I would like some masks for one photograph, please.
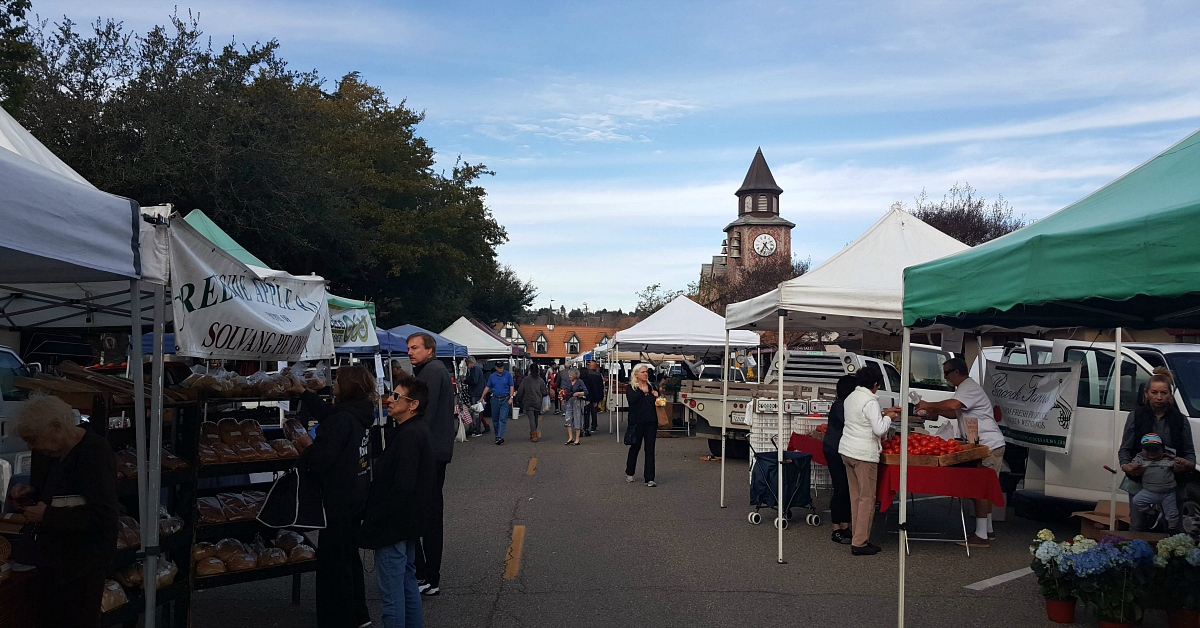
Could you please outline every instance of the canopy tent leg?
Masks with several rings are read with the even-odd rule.
[[[613,406],[615,425],[616,426],[615,433],[616,442],[621,443],[623,439],[620,428],[620,416],[619,411],[620,407],[619,398],[619,385],[614,386],[614,402]],[[619,346],[614,343],[610,345],[610,352],[617,357],[617,370],[620,371],[619,352]],[[617,378],[614,376],[614,380]]]
[[[784,515],[786,511],[785,497],[783,489],[783,470],[784,454],[787,444],[784,440],[784,379],[785,355],[784,328],[787,315],[787,311],[782,309],[777,312],[778,316],[778,345],[777,358],[778,362],[777,379],[778,387],[777,428],[778,440],[776,444],[777,452],[777,478],[778,482],[777,505],[777,564],[786,564],[783,555],[783,537]]]
[[[141,294],[138,280],[131,280],[129,284],[131,329],[129,365],[131,378],[135,382],[133,395],[134,407],[132,421],[135,429],[136,453],[138,468],[137,480],[140,527],[140,541],[143,547],[147,546],[147,491],[147,474],[145,406],[144,387],[140,384],[144,381],[143,368],[141,304]]]
[[[728,387],[728,375],[730,331],[726,328],[724,348],[724,355],[722,364],[725,371],[723,379],[722,406],[722,414],[720,486],[720,497],[719,504],[720,508],[725,508],[725,469],[726,447],[727,424],[729,419],[727,409]]]
[[[903,628],[905,624],[906,559],[908,539],[907,534],[907,508],[908,466],[907,448],[908,442],[908,409],[909,383],[911,370],[910,357],[910,327],[904,327],[902,345],[901,383],[899,404],[901,408],[901,440],[900,449],[902,453],[900,466],[899,525],[900,540],[898,596],[898,627]]]
[[[1113,407],[1113,438],[1111,450],[1113,454],[1112,469],[1120,469],[1118,448],[1121,442],[1123,423],[1120,419],[1121,405],[1121,377],[1124,359],[1123,352],[1123,330],[1120,326],[1115,331],[1115,369],[1113,377],[1114,398]],[[1121,477],[1119,473],[1112,474],[1110,497],[1109,529],[1113,531],[1117,530],[1116,523],[1116,503]]]
[[[141,523],[143,527],[149,526],[148,543],[145,547],[145,585],[146,612],[144,622],[145,628],[154,628],[156,621],[156,588],[155,584],[160,552],[158,518],[161,487],[161,465],[164,371],[165,291],[162,285],[154,284],[153,356],[151,378],[151,411],[149,419],[149,468],[147,492],[149,521]]]
[[[979,381],[980,383],[984,382],[986,373],[986,360],[983,353],[982,332],[976,334],[978,357],[980,362],[979,375]]]

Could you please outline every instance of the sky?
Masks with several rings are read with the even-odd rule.
[[[631,308],[646,285],[678,290],[698,279],[701,264],[720,252],[724,226],[737,217],[735,192],[760,146],[781,188],[780,214],[794,223],[793,254],[818,264],[865,231],[897,200],[910,204],[923,190],[938,199],[955,183],[969,183],[986,199],[1002,196],[1026,219],[1038,219],[1085,196],[1185,137],[1200,125],[1200,13],[1191,2],[1053,1],[763,2],[365,2],[257,0],[34,0],[33,12],[57,22],[65,15],[79,24],[111,16],[138,33],[165,21],[175,8],[194,11],[214,44],[279,40],[281,56],[296,69],[316,69],[331,82],[352,70],[426,116],[417,131],[437,150],[438,169],[450,170],[458,159],[488,165],[496,174],[483,180],[489,208],[510,234],[498,257],[539,288],[535,307]]]

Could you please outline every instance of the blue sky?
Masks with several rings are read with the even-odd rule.
[[[792,252],[818,263],[855,238],[898,200],[908,203],[924,189],[938,198],[956,182],[969,182],[987,199],[1002,194],[1018,212],[1035,219],[1063,207],[1153,156],[1200,126],[1200,13],[1191,2],[712,2],[447,2],[426,3],[197,0],[177,6],[199,12],[202,26],[215,42],[279,39],[282,56],[298,69],[315,68],[331,80],[355,69],[393,98],[427,114],[419,130],[438,151],[439,167],[450,168],[458,156],[497,171],[485,181],[490,209],[511,234],[499,257],[539,287],[538,306],[632,307],[636,292],[651,283],[682,289],[719,249],[723,228],[736,214],[734,193],[760,145],[782,189],[781,214],[795,223]],[[137,32],[166,20],[177,0],[34,0],[35,13],[86,23],[98,16],[119,18]]]

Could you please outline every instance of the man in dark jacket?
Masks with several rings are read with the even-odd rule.
[[[406,374],[396,380],[387,414],[398,424],[386,434],[387,449],[377,463],[363,526],[362,544],[375,550],[375,565],[384,626],[420,625],[422,610],[415,563],[419,538],[431,529],[433,509],[439,491],[429,428],[421,417],[428,399],[428,390],[424,383]]]
[[[486,385],[486,378],[482,368],[477,362],[476,357],[468,356],[465,361],[467,370],[464,380],[469,398],[472,402],[482,396]],[[472,408],[471,413],[474,421],[471,427],[471,436],[479,436],[487,431],[482,418],[482,412],[477,412]]]
[[[603,379],[599,371],[599,364],[595,361],[590,361],[588,368],[583,372],[582,379],[587,389],[586,400],[588,404],[585,409],[584,422],[584,436],[589,436],[598,428],[598,419],[599,405],[603,398]]]
[[[440,571],[443,547],[443,491],[447,465],[451,462],[454,439],[457,433],[456,419],[454,412],[454,390],[448,370],[436,357],[436,340],[428,333],[416,333],[407,339],[409,354],[416,378],[428,387],[428,404],[422,418],[430,428],[437,479],[437,498],[434,507],[434,521],[429,532],[423,536],[416,563],[418,579],[422,581],[421,594],[432,596],[440,594]]]

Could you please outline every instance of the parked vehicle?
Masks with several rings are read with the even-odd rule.
[[[40,364],[27,364],[10,347],[0,346],[0,392],[3,396],[0,400],[0,457],[13,464],[16,454],[27,451],[26,443],[17,437],[8,424],[8,419],[28,396],[26,392],[18,389],[12,384],[15,377],[30,377],[40,370]]]

